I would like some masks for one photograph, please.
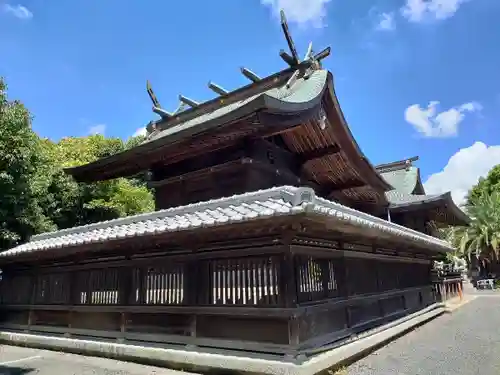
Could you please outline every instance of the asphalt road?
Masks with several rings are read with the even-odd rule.
[[[349,375],[493,375],[500,374],[500,302],[500,294],[486,293],[450,314],[446,314],[426,324],[382,348],[347,368],[345,373]]]
[[[68,354],[43,350],[0,345],[0,375],[92,375],[189,375],[185,372],[169,370],[161,368],[136,364],[109,359]]]

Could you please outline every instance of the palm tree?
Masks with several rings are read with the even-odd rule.
[[[494,192],[490,195],[481,196],[473,200],[466,208],[467,212],[472,219],[468,226],[450,227],[444,231],[445,238],[457,249],[459,254],[466,256],[470,261],[472,254],[479,259],[487,261],[498,261],[500,250],[500,193]]]

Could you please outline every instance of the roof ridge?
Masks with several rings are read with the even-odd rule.
[[[396,170],[398,170],[413,166],[413,162],[420,160],[418,156],[408,158],[392,162],[380,164],[374,167],[381,173]]]
[[[316,201],[323,205],[331,208],[337,211],[353,216],[355,216],[361,219],[371,221],[386,227],[390,227],[393,229],[405,232],[414,236],[424,241],[430,242],[431,240],[435,243],[439,244],[446,247],[450,246],[448,242],[422,233],[413,229],[409,228],[381,218],[354,209],[326,199],[320,197],[316,197]]]

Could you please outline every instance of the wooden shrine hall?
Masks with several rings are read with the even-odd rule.
[[[162,108],[148,83],[148,91],[159,119],[149,124],[146,142],[132,149],[66,171],[81,183],[147,173],[156,198],[157,211],[33,236],[30,241],[0,253],[0,329],[139,345],[160,345],[181,350],[212,351],[276,356],[297,361],[353,339],[357,335],[407,315],[437,305],[431,277],[432,260],[452,250],[448,243],[425,233],[387,220],[392,182],[371,165],[361,151],[348,128],[335,93],[333,75],[322,67],[321,61],[330,54],[330,48],[315,53],[310,45],[303,59],[298,56],[283,16],[282,25],[290,52],[279,52],[288,68],[264,78],[243,67],[242,71],[250,84],[230,92],[213,83],[208,86],[218,95],[204,104],[180,95],[181,106],[172,113]]]

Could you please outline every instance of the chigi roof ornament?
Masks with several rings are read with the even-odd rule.
[[[322,69],[321,60],[329,56],[331,51],[330,47],[325,48],[320,52],[315,54],[312,43],[309,43],[308,48],[302,60],[300,59],[292,37],[290,32],[284,11],[281,9],[280,14],[282,28],[288,47],[289,53],[282,49],[279,53],[280,57],[289,65],[293,73],[287,81],[285,85],[287,89],[291,88],[299,78],[307,79],[314,70]],[[147,92],[153,104],[152,110],[161,117],[161,121],[169,120],[185,110],[189,109],[196,108],[203,104],[179,94],[180,106],[173,112],[169,112],[162,108],[157,98],[152,89],[150,82],[147,80]],[[208,84],[209,89],[221,97],[231,96],[231,92],[210,81]],[[264,79],[247,68],[241,67],[241,72],[247,79],[256,84]]]

